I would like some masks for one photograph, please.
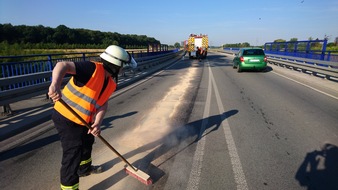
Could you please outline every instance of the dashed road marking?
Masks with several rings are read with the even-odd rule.
[[[212,87],[214,87],[214,90],[220,114],[222,115],[222,125],[226,141],[228,148],[235,180],[238,190],[248,190],[247,184],[240,160],[228,121],[223,114],[225,112],[223,106],[217,86],[210,67],[209,62],[207,62],[209,66],[209,78],[207,95],[205,108],[204,109],[203,118],[207,118],[210,116],[210,108]],[[202,122],[201,131],[199,135],[200,139],[199,139],[195,153],[193,159],[192,168],[189,179],[187,187],[188,190],[194,190],[199,188],[199,185],[204,154],[205,142],[206,136],[202,133],[205,133],[205,128],[209,120],[205,119]]]

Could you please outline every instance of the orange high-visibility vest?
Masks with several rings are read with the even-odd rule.
[[[106,87],[102,94],[100,95],[105,79],[105,70],[102,64],[103,63],[95,62],[96,68],[92,76],[88,82],[83,87],[79,87],[75,85],[72,77],[62,91],[62,99],[76,112],[88,123],[92,123],[94,115],[97,109],[101,107],[108,100],[111,95],[116,89],[116,84],[112,78],[110,78]],[[54,109],[56,110],[65,117],[74,122],[81,125],[85,125],[78,119],[59,102],[55,102]]]

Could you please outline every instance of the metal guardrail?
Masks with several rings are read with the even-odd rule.
[[[46,94],[46,100],[50,99],[46,93],[51,82],[52,71],[44,71],[40,72],[27,74],[9,77],[4,78],[0,78],[0,104],[3,108],[3,113],[7,114],[12,112],[10,104],[15,102],[31,98],[35,96]],[[123,72],[120,77],[123,77],[128,71],[133,73],[144,70],[156,65],[160,64],[165,61],[175,58],[180,52],[176,51],[170,53],[159,55],[135,58],[139,66],[135,69],[130,68],[132,67],[127,66],[123,68]],[[70,77],[65,77],[63,82],[64,84],[68,81]],[[11,86],[15,86],[15,88],[11,88]],[[95,58],[99,60],[99,57]],[[39,81],[35,83],[34,81]]]
[[[235,50],[222,50],[218,52],[220,52],[230,54],[234,56],[238,51],[237,49]]]
[[[275,51],[265,50],[266,55],[267,54],[271,54],[283,56],[287,56],[294,57],[312,59],[321,60],[325,61],[338,62],[338,51],[328,51],[324,52],[318,51],[308,51],[310,52],[302,51],[293,52],[283,51]]]
[[[268,58],[268,63],[280,66],[289,68],[294,70],[298,70],[305,73],[309,73],[312,75],[316,76],[323,77],[329,80],[338,81],[338,62],[333,62],[317,60],[301,58],[296,57],[284,56],[267,54]]]
[[[296,70],[316,76],[323,77],[326,79],[338,82],[338,62],[326,61],[296,57],[286,56],[271,54],[266,54],[268,58],[268,63]],[[236,50],[223,50],[219,52],[235,55],[238,51],[237,48]]]

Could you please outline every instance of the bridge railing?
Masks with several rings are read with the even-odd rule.
[[[271,54],[267,54],[268,58],[268,63],[280,66],[289,68],[294,70],[298,70],[305,73],[310,73],[315,76],[318,76],[323,77],[330,80],[337,81],[338,81],[338,62],[325,61],[312,59],[303,58],[288,56],[284,56]]]
[[[0,104],[3,108],[3,113],[10,113],[11,111],[10,104],[18,101],[27,99],[39,95],[46,94],[46,99],[48,99],[47,91],[51,81],[52,74],[52,70],[56,63],[62,60],[73,61],[99,61],[99,54],[103,52],[93,52],[91,53],[76,53],[45,55],[21,56],[15,57],[20,59],[30,57],[38,58],[38,60],[30,61],[22,61],[16,62],[0,63]],[[177,56],[179,50],[172,50],[148,56],[140,55],[135,58],[138,64],[136,70],[127,65],[123,69],[123,74],[132,70],[133,72],[147,68],[173,58]],[[65,77],[63,83],[66,83],[70,77]],[[43,56],[48,58],[43,59]],[[1,58],[9,58],[7,57],[0,57]]]
[[[308,73],[310,73],[313,75],[323,77],[330,80],[334,81],[338,81],[338,60],[337,62],[314,59],[300,57],[288,56],[277,54],[269,54],[269,53],[265,51],[266,54],[268,58],[268,63],[297,70]],[[225,53],[229,54],[234,55],[238,52],[239,48],[224,48],[222,52]]]
[[[272,54],[285,56],[289,56],[303,58],[321,60],[334,62],[338,62],[338,51],[324,51],[324,52],[316,50],[303,51],[301,50],[294,51],[290,50],[284,51],[281,50],[277,51],[272,50],[264,49],[264,52],[267,54]],[[235,52],[239,50],[241,48],[223,48],[224,51],[233,52]]]
[[[336,62],[338,62],[338,52],[336,51],[328,51],[324,52],[318,51],[308,51],[310,52],[302,51],[295,52],[289,51],[273,51],[265,50],[265,53],[269,54],[273,54],[285,56],[290,56],[295,57],[312,59],[329,61]]]

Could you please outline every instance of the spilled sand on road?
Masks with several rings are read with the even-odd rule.
[[[191,87],[191,80],[193,80],[197,73],[197,68],[192,67],[187,70],[184,75],[180,77],[177,84],[169,89],[163,99],[156,103],[156,106],[149,111],[141,120],[137,127],[121,136],[121,140],[118,140],[119,146],[116,146],[117,150],[131,163],[133,163],[137,160],[144,158],[147,154],[163,144],[162,140],[171,132],[175,130],[174,126],[170,126],[170,119],[175,115],[176,111],[181,104],[184,97],[188,91],[188,88]],[[104,172],[100,174],[87,176],[89,177],[80,178],[80,189],[98,189],[119,190],[131,185],[129,179],[136,181],[133,177],[128,177],[123,170],[125,163],[120,160],[115,154],[106,148],[105,148],[91,156],[95,162],[102,164]],[[103,146],[101,142],[97,142],[95,146]],[[138,165],[134,165],[135,167],[139,167]]]
[[[158,145],[161,145],[161,139],[165,138],[174,128],[170,124],[170,118],[174,116],[178,107],[181,105],[181,101],[185,95],[188,89],[191,85],[191,81],[196,74],[197,68],[192,67],[188,69],[187,73],[180,77],[179,83],[169,89],[167,93],[161,101],[157,102],[155,107],[148,113],[142,119],[137,127],[135,127],[133,131],[126,133],[121,139],[121,145],[130,147],[135,148],[139,148],[145,145],[150,144],[154,142],[159,142]],[[150,151],[157,147],[153,147]]]

